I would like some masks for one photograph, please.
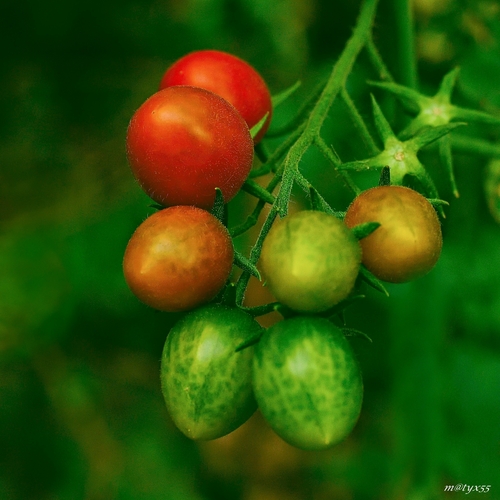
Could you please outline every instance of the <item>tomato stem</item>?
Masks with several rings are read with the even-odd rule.
[[[414,43],[415,38],[414,35],[413,20],[411,0],[393,0],[392,5],[395,15],[395,25],[394,29],[396,34],[396,46],[398,56],[397,63],[401,80],[405,85],[411,88],[417,88],[417,76],[416,59]]]
[[[341,97],[343,101],[346,106],[355,127],[368,149],[370,155],[374,155],[379,153],[379,149],[376,144],[369,130],[349,94],[345,86],[341,90]]]
[[[249,261],[255,265],[259,258],[264,240],[270,230],[278,212],[273,207],[268,214],[259,234],[256,242],[251,251]],[[236,300],[238,305],[242,305],[247,285],[251,276],[248,271],[244,271],[240,276],[236,284]]]
[[[453,135],[451,138],[451,142],[454,149],[461,152],[470,153],[485,156],[500,157],[500,145],[496,144],[480,139],[464,136],[466,135]]]
[[[372,33],[370,33],[367,39],[365,47],[369,60],[374,68],[377,72],[378,76],[381,80],[386,81],[393,82],[394,79],[389,71],[382,58],[378,50],[373,41]]]

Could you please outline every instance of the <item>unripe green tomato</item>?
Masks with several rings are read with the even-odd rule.
[[[360,370],[350,345],[339,328],[324,318],[299,316],[279,322],[266,331],[255,348],[253,371],[254,392],[261,412],[275,432],[289,444],[305,450],[319,450],[328,448],[343,440],[352,430],[358,418],[362,404],[363,388]]]
[[[252,317],[241,310],[218,305],[209,305],[191,312],[173,326],[167,337],[163,352],[161,364],[161,385],[167,408],[175,424],[187,437],[197,440],[210,440],[226,435],[244,423],[257,410],[251,383],[253,347],[249,347],[238,352],[234,351],[242,342],[261,331],[261,327]]]
[[[301,312],[320,312],[328,309],[347,297],[352,289],[359,271],[361,259],[361,249],[359,243],[344,223],[332,215],[317,211],[301,211],[279,221],[272,227],[263,244],[260,263],[263,274],[270,289],[278,300],[293,310]]]

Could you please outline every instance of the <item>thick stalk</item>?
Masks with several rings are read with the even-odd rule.
[[[398,73],[400,77],[400,82],[404,85],[416,89],[418,85],[417,78],[416,57],[415,53],[413,15],[412,16],[411,0],[391,0],[394,11],[395,21],[395,30],[396,40],[394,45],[397,49],[397,57]]]
[[[321,128],[336,97],[344,86],[359,53],[370,38],[371,28],[376,10],[377,0],[365,0],[353,33],[341,55],[335,64],[326,85],[310,115],[306,125],[306,129],[290,149],[284,161],[283,183],[277,198],[276,208],[281,217],[287,215],[289,197],[294,178],[300,161],[303,155],[319,135]]]

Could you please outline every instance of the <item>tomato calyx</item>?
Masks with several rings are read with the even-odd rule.
[[[440,199],[436,186],[417,156],[419,150],[445,136],[456,128],[465,124],[460,122],[450,123],[434,127],[428,126],[419,130],[416,134],[406,140],[401,140],[396,136],[374,97],[372,95],[372,106],[378,133],[384,144],[384,150],[368,159],[351,162],[344,164],[343,168],[363,170],[374,168],[390,168],[390,182],[395,185],[405,185],[410,177],[416,178],[426,196],[433,199]],[[444,212],[440,206],[439,213],[444,217]]]

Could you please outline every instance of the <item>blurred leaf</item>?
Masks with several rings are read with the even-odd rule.
[[[500,223],[500,160],[495,159],[490,161],[486,167],[485,184],[485,192],[487,204],[491,214],[496,221]]]

